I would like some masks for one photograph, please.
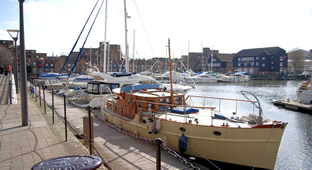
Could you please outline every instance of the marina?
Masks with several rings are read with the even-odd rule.
[[[296,92],[292,89],[297,89],[303,81],[249,81],[251,82],[239,83],[218,83],[198,84],[195,88],[188,91],[186,95],[206,95],[218,97],[218,96],[239,98],[242,99],[240,92],[243,89],[253,93],[260,99],[262,108],[266,111],[264,115],[266,119],[275,120],[281,120],[289,123],[282,138],[275,165],[275,169],[309,169],[312,163],[310,160],[312,147],[311,142],[312,136],[310,123],[312,119],[311,115],[290,110],[286,110],[275,106],[271,103],[274,99],[283,98],[287,98],[294,99],[296,96]],[[76,114],[75,116],[69,116],[69,120],[76,122],[74,126],[77,130],[82,129],[82,124],[76,119],[78,109],[72,106],[68,106],[74,110],[69,110],[69,114]],[[203,169],[208,168],[214,169],[215,167],[211,165],[211,163],[204,160],[198,159],[195,165],[199,166]],[[113,134],[117,133],[120,139],[124,140],[125,134],[121,134],[113,128],[108,126],[106,129],[98,130],[100,134],[102,130]],[[62,98],[56,97],[56,105],[59,110],[63,110],[62,105]],[[46,91],[46,98],[47,102],[51,102],[51,95]],[[165,166],[178,166],[167,161],[168,165],[165,162]],[[138,140],[140,144],[135,147],[140,150],[142,143]],[[216,163],[216,166],[222,167],[225,165]],[[85,110],[81,117],[87,114]],[[96,125],[96,129],[102,127]],[[115,145],[121,145],[118,141]],[[112,161],[117,158],[111,157]],[[143,153],[147,152],[144,148]],[[177,160],[173,160],[172,162],[177,162]],[[138,139],[130,139],[135,141]],[[95,123],[100,125],[100,122]],[[217,106],[217,103],[213,104]]]
[[[0,20],[4,23],[0,30],[0,167],[4,169],[129,169],[160,170],[191,169],[195,170],[248,169],[312,169],[312,50],[307,42],[291,36],[285,41],[285,32],[296,35],[298,28],[290,26],[281,31],[281,26],[292,17],[301,18],[300,23],[310,19],[310,4],[304,1],[299,4],[308,8],[297,8],[298,3],[281,1],[269,4],[261,2],[255,4],[243,2],[225,5],[233,7],[223,13],[224,3],[208,2],[202,0],[195,3],[184,1],[171,2],[119,1],[98,0],[60,3],[56,2],[25,2],[25,10],[27,33],[27,46],[32,49],[25,49],[24,14],[24,0],[19,0],[19,29],[6,28],[12,26],[17,27],[17,20],[13,17],[17,12],[17,4],[12,2],[4,2],[1,8],[6,15]],[[302,33],[308,37],[311,24],[306,24]],[[46,25],[56,25],[51,32],[50,27],[39,28],[37,24]],[[269,32],[267,25],[258,23],[263,20],[272,25]],[[235,29],[223,31],[229,25],[233,25]],[[5,28],[10,40],[3,35]],[[264,8],[276,10],[259,11]],[[180,8],[171,8],[178,3]]]

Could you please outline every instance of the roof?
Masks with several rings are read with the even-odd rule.
[[[235,55],[236,54],[225,54],[219,53],[218,56],[219,59],[224,62],[232,62],[233,58]]]
[[[266,53],[268,55],[274,55],[281,50],[283,50],[282,48],[278,47],[269,47],[265,48],[261,48],[247,49],[242,50],[238,52],[235,56],[236,57],[241,56],[239,57],[246,56],[258,56],[262,54],[262,53]]]

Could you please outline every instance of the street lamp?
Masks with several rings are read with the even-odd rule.
[[[7,31],[11,37],[14,41],[15,50],[14,55],[14,75],[15,79],[16,93],[17,94],[19,93],[19,89],[18,80],[19,79],[18,72],[18,66],[17,51],[17,43],[16,43],[18,39],[19,31],[19,30],[10,29],[8,30]]]

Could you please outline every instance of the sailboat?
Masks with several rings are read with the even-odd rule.
[[[125,131],[141,138],[145,138],[153,140],[157,138],[161,138],[165,145],[177,152],[205,159],[257,168],[274,169],[276,158],[283,133],[287,125],[287,122],[263,120],[262,115],[263,115],[259,100],[253,101],[246,97],[248,100],[229,99],[203,96],[185,96],[184,94],[165,91],[158,86],[145,84],[143,85],[134,85],[122,87],[118,94],[107,95],[103,102],[101,110],[105,121]],[[239,116],[237,108],[232,110],[222,110],[221,105],[222,101],[242,102],[255,107],[247,112],[251,114],[253,110],[258,109],[259,111],[258,115],[254,114],[247,116]],[[200,101],[201,99],[205,104],[207,100],[216,100],[220,102],[218,106],[209,106],[189,105],[195,101]],[[170,49],[170,41],[168,41],[169,55],[169,63],[171,66]],[[248,92],[241,92],[246,96]]]

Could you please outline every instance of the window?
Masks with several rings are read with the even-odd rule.
[[[36,62],[33,62],[33,66],[36,66]]]
[[[282,67],[283,66],[283,62],[280,62],[280,66]]]
[[[259,62],[256,62],[256,66],[259,66]]]
[[[262,64],[262,67],[265,67],[265,64]]]
[[[54,66],[54,64],[51,64],[51,66]]]
[[[265,60],[265,57],[262,57],[262,60]]]
[[[256,60],[259,60],[259,57],[256,57]]]
[[[252,68],[254,65],[254,63],[251,63]]]
[[[242,59],[238,58],[238,62],[239,61]]]
[[[238,63],[238,66],[241,66],[241,63]]]
[[[244,63],[244,66],[247,66],[247,63]]]

